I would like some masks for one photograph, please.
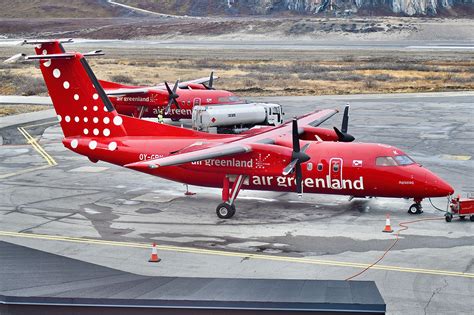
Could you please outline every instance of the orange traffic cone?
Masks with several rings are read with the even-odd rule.
[[[156,243],[153,243],[152,252],[151,256],[149,260],[149,262],[154,262],[156,263],[161,261],[161,260],[158,256],[156,245]]]
[[[385,227],[383,231],[383,232],[392,233],[393,231],[391,227],[390,218],[389,214],[387,214],[386,218],[386,222]]]

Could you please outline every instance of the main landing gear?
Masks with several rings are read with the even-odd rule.
[[[414,214],[419,214],[423,213],[421,202],[423,200],[419,199],[414,199],[414,201],[415,203],[410,206],[408,210],[408,213],[411,214],[416,215]]]
[[[241,175],[236,176],[231,188],[230,187],[230,176],[226,175],[223,182],[222,197],[223,203],[219,204],[216,209],[216,213],[219,218],[224,219],[228,219],[234,216],[236,210],[234,202],[247,176]]]

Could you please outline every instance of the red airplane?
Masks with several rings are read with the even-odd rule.
[[[241,104],[245,102],[233,93],[223,90],[216,90],[213,86],[214,79],[218,79],[212,71],[210,76],[183,82],[176,81],[175,85],[171,89],[167,82],[152,87],[127,85],[101,80],[99,81],[117,111],[121,114],[141,118],[155,118],[160,114],[175,121],[182,119],[191,119],[193,107],[197,105]],[[55,54],[66,53],[62,43],[69,43],[73,40],[25,40],[22,44],[42,45],[40,44],[48,45],[48,54]],[[38,54],[44,54],[44,50],[36,50]]]
[[[164,117],[177,121],[181,119],[191,119],[193,107],[197,105],[241,104],[245,102],[232,93],[224,90],[217,90],[213,88],[214,75],[212,71],[210,77],[206,77],[184,82],[177,81],[171,90],[167,82],[163,84],[149,87],[124,85],[107,81],[99,80],[99,82],[109,97],[112,103],[119,113],[139,118],[146,117],[156,117],[162,112]]]
[[[37,52],[46,51],[44,55],[28,56],[24,58],[40,60],[40,67],[64,134],[63,145],[72,151],[88,157],[92,162],[103,161],[182,183],[200,186],[222,188],[222,203],[217,206],[216,212],[219,218],[231,218],[235,212],[235,201],[241,189],[314,193],[344,195],[356,197],[380,197],[413,198],[415,202],[410,208],[410,213],[421,213],[421,199],[453,195],[453,188],[439,177],[415,162],[401,150],[390,145],[352,142],[354,138],[347,133],[348,119],[348,108],[346,108],[341,130],[317,127],[339,111],[331,109],[318,110],[276,127],[263,128],[248,134],[232,135],[209,134],[196,131],[143,120],[119,114],[115,109],[84,57],[98,54],[94,52],[85,54],[72,53],[48,54],[48,44],[42,44],[36,48]]]

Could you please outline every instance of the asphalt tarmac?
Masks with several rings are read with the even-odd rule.
[[[386,214],[390,214],[394,231],[401,230],[399,224],[420,219],[430,219],[406,224],[409,228],[401,233],[399,241],[378,264],[353,279],[376,281],[386,303],[389,314],[472,314],[474,310],[474,259],[473,222],[455,219],[450,224],[444,221],[443,214],[432,207],[427,199],[423,201],[424,213],[418,216],[411,216],[406,212],[412,201],[386,198],[349,200],[345,196],[305,195],[300,200],[295,194],[248,191],[243,191],[236,202],[237,214],[230,220],[219,220],[215,214],[215,207],[220,201],[220,191],[216,189],[189,187],[197,195],[185,197],[183,185],[100,162],[94,165],[86,158],[65,150],[60,141],[62,134],[57,125],[45,124],[41,130],[32,121],[21,123],[24,129],[32,134],[41,133],[36,139],[39,146],[23,143],[0,146],[0,240],[22,245],[140,275],[211,277],[312,279],[329,279],[344,280],[360,272],[378,259],[396,238],[394,234],[383,233]],[[351,106],[349,131],[358,141],[387,143],[399,147],[420,163],[445,179],[463,196],[474,191],[474,149],[473,92],[453,93],[259,98],[265,101],[283,103],[287,119],[318,108],[342,108],[348,101]],[[148,264],[151,242],[158,242],[161,260],[159,264]],[[341,125],[341,115],[337,115],[323,126]],[[446,198],[433,200],[434,206],[446,209]],[[58,165],[51,165],[49,155]]]

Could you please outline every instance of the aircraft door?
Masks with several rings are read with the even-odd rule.
[[[194,98],[193,105],[196,106],[200,106],[201,104],[201,99],[199,98]]]
[[[342,183],[342,174],[343,160],[340,158],[331,158],[330,161],[329,174],[331,186],[334,189],[341,189]],[[335,181],[333,180],[337,180],[338,184],[337,185]]]

